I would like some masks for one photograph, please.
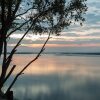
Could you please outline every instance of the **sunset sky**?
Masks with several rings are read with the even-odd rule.
[[[81,26],[78,24],[74,24],[71,26],[70,26],[68,30],[63,30],[65,31],[61,33],[61,36],[50,36],[52,37],[48,43],[46,47],[46,51],[49,52],[100,52],[100,0],[87,0],[88,11],[87,12],[85,16],[86,20],[83,24],[83,26]],[[21,48],[20,46],[18,52],[32,52],[38,49],[42,46],[42,44],[47,37],[46,35],[41,36],[37,35],[37,36],[30,33],[25,37],[25,38],[23,42],[22,43]],[[23,33],[16,33],[12,35],[10,40],[9,43],[9,50],[14,46],[17,40],[21,37]]]

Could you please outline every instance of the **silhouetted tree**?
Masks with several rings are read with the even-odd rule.
[[[31,31],[34,33],[32,34],[39,34],[48,33],[48,37],[44,44],[43,45],[40,51],[35,58],[30,61],[15,77],[13,81],[9,86],[5,94],[7,94],[10,90],[13,85],[17,79],[30,64],[36,60],[37,60],[40,55],[43,51],[48,40],[49,40],[50,36],[50,34],[54,34],[59,35],[61,31],[71,25],[71,23],[78,22],[81,24],[85,20],[82,15],[86,13],[87,7],[85,1],[87,0],[0,0],[0,58],[1,60],[1,55],[3,56],[2,61],[1,67],[2,67],[0,79],[0,93],[1,95],[3,85],[12,73],[16,67],[16,65],[13,65],[9,72],[7,74],[7,71],[11,63],[13,55],[16,53],[18,47],[26,35]],[[16,31],[22,31],[24,34],[19,40],[13,48],[9,55],[7,55],[7,51],[8,45],[7,47],[8,42],[7,41],[13,33],[16,33]]]

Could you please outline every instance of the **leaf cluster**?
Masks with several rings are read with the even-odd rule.
[[[85,19],[83,16],[87,10],[86,1],[87,0],[69,0],[71,1],[66,0],[3,0],[4,1],[5,1],[4,4],[1,2],[3,1],[1,0],[0,1],[0,28],[2,28],[2,16],[4,17],[4,21],[7,25],[8,17],[9,19],[10,24],[11,22],[9,29],[11,31],[15,30],[17,27],[17,30],[26,30],[34,21],[34,23],[31,29],[30,30],[34,33],[36,34],[41,33],[39,34],[46,33],[52,31],[52,33],[54,33],[58,34],[64,29],[71,25],[71,23],[79,22],[82,26],[82,22],[86,20]],[[6,7],[3,8],[3,4]],[[4,13],[3,10],[3,9],[4,9]],[[18,9],[17,7],[18,5]],[[16,10],[17,8],[17,12]],[[21,28],[18,28],[19,27]]]

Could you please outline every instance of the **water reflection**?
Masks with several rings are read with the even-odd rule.
[[[20,78],[19,79],[16,84],[15,84],[13,89],[15,97],[19,100],[100,100],[100,80],[99,78],[95,78],[95,79],[91,77],[79,76],[66,75],[62,76],[56,75],[49,75],[31,76],[27,75],[29,76],[23,76]]]
[[[13,88],[15,98],[16,98],[19,100],[100,100],[100,66],[100,60],[99,62],[100,57],[98,56],[99,57],[93,56],[95,57],[83,56],[64,56],[44,55],[34,63],[25,71],[25,75],[21,76],[20,77],[16,83]],[[34,55],[16,55],[16,56],[13,61],[12,64],[19,64],[19,65],[18,69],[16,69],[13,75],[8,81],[5,86],[6,89],[8,85],[8,83],[10,83],[14,76],[25,64],[26,63],[34,57]]]
[[[77,74],[82,74],[86,75],[99,74],[100,70],[100,64],[99,57],[100,59],[99,55],[98,57],[94,56],[96,57],[82,56],[84,57],[80,56],[60,56],[48,55],[44,55],[38,59],[35,63],[31,64],[29,68],[25,71],[25,74],[30,74],[28,75],[33,74],[31,75],[35,74],[33,75],[46,74],[56,74],[54,73],[60,74],[58,73],[62,74],[66,73]],[[34,58],[35,55],[16,55],[13,60],[13,63],[11,64],[16,64],[17,66],[17,68],[14,73],[15,74],[33,58]]]

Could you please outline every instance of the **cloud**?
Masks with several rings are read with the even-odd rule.
[[[100,16],[100,7],[93,6],[89,5],[87,13],[90,14],[94,14],[96,16]]]
[[[97,44],[93,43],[77,43],[79,44],[74,43],[66,44],[68,43],[64,44],[47,44],[46,47],[49,48],[54,48],[61,47],[59,48],[66,47],[100,47],[100,43],[95,43]],[[39,48],[43,46],[42,44],[21,44],[21,47],[25,47],[34,48]],[[15,46],[15,44],[9,44],[9,46]]]
[[[71,25],[68,29],[63,31],[60,36],[58,36],[52,35],[50,40],[47,45],[48,48],[54,48],[56,50],[55,48],[60,48],[62,50],[63,50],[62,48],[68,48],[66,49],[67,51],[69,46],[69,51],[80,50],[81,51],[84,49],[82,48],[87,48],[91,47],[93,49],[91,50],[100,51],[98,48],[100,47],[100,0],[87,0],[88,11],[87,12],[85,16],[83,16],[87,19],[86,20],[83,24],[83,26],[78,25],[80,24],[75,24]],[[47,37],[47,35],[45,34],[41,36],[39,35],[34,35],[30,33],[24,38],[24,39],[20,48],[24,48],[28,47],[29,48],[34,48],[32,47],[38,48],[42,46],[42,42],[43,44]],[[11,36],[11,40],[10,38],[9,46],[12,47],[15,45],[15,41],[16,42],[22,37],[23,33],[16,33],[12,35]],[[88,49],[85,50],[89,51]],[[50,51],[52,49],[48,50]],[[72,49],[73,47],[73,50]]]

